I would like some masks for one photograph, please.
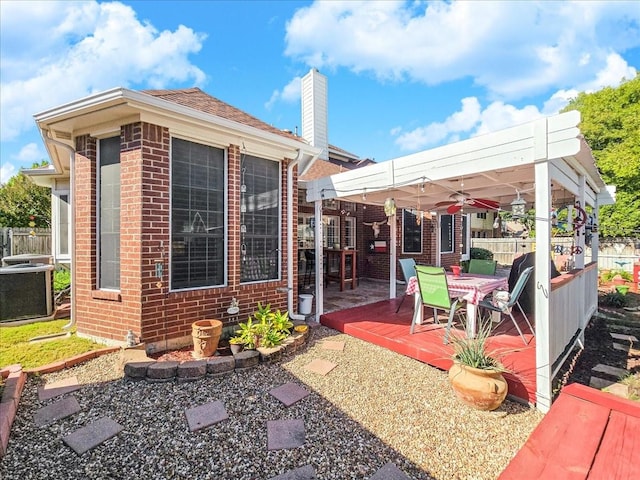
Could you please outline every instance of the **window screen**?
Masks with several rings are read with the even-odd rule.
[[[172,142],[171,165],[171,230],[172,234],[171,273],[171,289],[179,289],[222,285],[225,280],[225,183],[226,179],[224,150],[180,139],[174,138]]]

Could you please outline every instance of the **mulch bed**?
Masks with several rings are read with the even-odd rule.
[[[159,361],[177,361],[181,363],[188,361],[199,360],[193,356],[194,347],[191,345],[179,349],[171,350],[148,354],[149,357]],[[214,356],[226,356],[231,355],[231,352],[227,342],[220,341]],[[208,359],[212,357],[204,357]]]
[[[630,370],[630,373],[640,374],[640,358],[631,356],[625,352],[613,348],[614,339],[609,334],[613,332],[622,333],[619,328],[615,329],[612,327],[624,325],[624,333],[640,338],[640,311],[630,311],[623,308],[615,308],[601,304],[602,299],[608,291],[607,287],[599,290],[599,312],[612,319],[600,316],[593,319],[585,330],[585,348],[580,352],[574,352],[556,378],[557,378],[556,393],[562,384],[577,383],[588,385],[593,374],[591,369],[599,363]],[[635,308],[640,307],[640,293],[630,292],[626,294],[628,308]],[[640,349],[639,345],[634,345],[635,349]]]

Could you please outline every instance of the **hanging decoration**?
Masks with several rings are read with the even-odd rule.
[[[386,216],[389,217],[394,216],[396,213],[396,207],[395,200],[392,198],[387,198],[384,203],[384,211]]]

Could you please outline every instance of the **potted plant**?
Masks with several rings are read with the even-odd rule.
[[[231,351],[232,354],[235,355],[239,353],[243,350],[245,343],[244,339],[240,336],[234,336],[229,339],[229,343]]]
[[[487,411],[494,410],[502,404],[508,392],[508,386],[502,374],[506,370],[499,360],[486,351],[486,342],[490,332],[490,324],[478,331],[474,338],[465,337],[451,338],[454,347],[453,364],[449,371],[449,378],[453,389],[459,399],[464,403],[478,409]]]

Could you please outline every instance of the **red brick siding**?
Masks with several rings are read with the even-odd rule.
[[[191,335],[191,322],[207,318],[221,319],[225,324],[235,324],[254,312],[258,302],[270,303],[273,309],[287,310],[287,296],[285,291],[278,291],[287,284],[286,259],[286,213],[286,161],[282,163],[282,197],[281,280],[244,285],[240,284],[239,208],[240,190],[240,148],[234,144],[228,147],[228,283],[227,287],[169,292],[170,223],[170,136],[167,128],[143,123],[124,125],[121,130],[121,276],[120,295],[110,295],[96,290],[96,140],[87,136],[77,137],[76,184],[76,224],[77,238],[76,267],[77,323],[79,332],[122,342],[127,330],[132,329],[145,343],[159,342]],[[225,312],[233,296],[240,301],[240,313],[232,318]],[[162,279],[156,277],[156,262],[163,265]]]

